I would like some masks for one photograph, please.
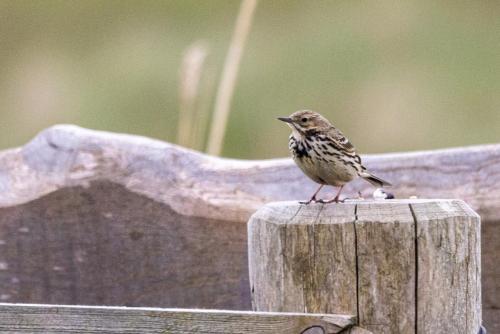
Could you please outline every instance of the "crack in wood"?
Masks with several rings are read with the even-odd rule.
[[[360,305],[359,296],[360,285],[359,274],[359,269],[358,248],[358,242],[357,229],[356,224],[358,220],[358,204],[355,204],[354,213],[355,218],[353,222],[354,238],[355,256],[355,260],[356,282],[356,317],[358,326],[361,322],[360,315],[359,303]]]
[[[415,334],[419,333],[418,332],[418,238],[417,219],[411,203],[409,203],[409,208],[414,221],[414,234],[415,268],[415,290],[414,294],[415,300]]]

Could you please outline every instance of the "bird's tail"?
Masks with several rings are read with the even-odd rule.
[[[377,187],[389,187],[393,185],[391,183],[380,178],[374,175],[367,172],[363,172],[360,176],[367,181],[373,185]]]

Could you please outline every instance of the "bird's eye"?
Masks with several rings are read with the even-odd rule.
[[[305,118],[303,118],[300,120],[304,123],[307,122],[307,118],[303,117]]]

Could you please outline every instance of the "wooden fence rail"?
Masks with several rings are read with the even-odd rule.
[[[0,304],[0,332],[24,334],[39,333],[50,334],[55,333],[62,334],[66,333],[95,334],[101,333],[112,334],[138,334],[254,334],[323,334],[346,333],[352,328],[355,334],[355,317],[346,315],[338,315],[258,312],[180,309],[109,307],[21,304]],[[364,333],[360,328],[357,333]]]

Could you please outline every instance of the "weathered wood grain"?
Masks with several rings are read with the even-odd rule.
[[[417,222],[417,259],[418,263],[417,312],[417,327],[419,333],[477,333],[481,322],[481,293],[480,252],[480,217],[461,201],[442,201],[436,202],[410,204]]]
[[[170,205],[180,214],[236,221],[246,221],[254,211],[267,202],[281,200],[295,200],[309,197],[316,185],[308,180],[290,159],[250,161],[216,158],[164,142],[131,135],[123,135],[89,130],[67,125],[60,125],[45,130],[24,147],[0,153],[1,178],[0,187],[3,191],[0,201],[0,207],[16,205],[27,202],[61,188],[77,185],[84,185],[93,180],[104,179],[119,183],[131,190]],[[462,198],[486,220],[499,219],[500,205],[500,144],[463,148],[420,152],[374,155],[363,156],[364,163],[375,173],[389,179],[395,186],[391,189],[399,199],[414,195],[424,198]],[[359,190],[368,198],[373,191],[373,187],[361,179],[346,186],[345,194],[355,198]]]
[[[180,215],[167,205],[126,190],[123,186],[107,181],[93,181],[86,187],[73,187],[65,188],[23,205],[0,209],[0,301],[8,302],[95,305],[111,305],[235,309],[251,309],[249,289],[245,224]]]
[[[375,333],[453,333],[476,334],[481,323],[480,236],[480,219],[464,202],[455,200],[415,200],[354,201],[333,205],[298,205],[293,202],[280,202],[266,205],[254,214],[249,221],[249,261],[254,310],[281,309],[306,312],[313,307],[315,313],[324,309],[347,311],[345,301],[354,300],[356,304],[347,304],[347,307],[355,307],[359,326]],[[338,229],[323,229],[324,225],[333,226]],[[320,230],[321,238],[315,233]]]
[[[249,256],[250,278],[254,311],[279,311],[337,313],[356,314],[356,280],[354,230],[354,205],[347,204],[337,205],[328,205],[318,204],[306,206],[292,202],[267,205],[253,215],[249,223]]]
[[[149,217],[147,209],[140,218],[136,215],[136,223],[146,227],[153,221],[159,221],[165,233],[180,242],[188,240],[181,249],[188,251],[188,245],[197,239],[191,231],[208,221],[212,222],[202,238],[220,240],[220,235],[230,234],[219,245],[224,254],[234,254],[229,265],[220,270],[227,260],[224,256],[218,260],[217,255],[210,256],[211,244],[200,241],[196,253],[188,257],[184,271],[188,276],[204,278],[188,279],[190,298],[175,297],[175,291],[186,288],[184,276],[177,276],[178,266],[167,266],[160,272],[140,264],[126,270],[110,262],[106,269],[111,277],[120,277],[118,289],[108,289],[97,274],[102,266],[81,266],[71,272],[66,265],[63,273],[53,271],[22,255],[24,248],[29,236],[20,236],[21,251],[14,247],[11,240],[8,247],[0,244],[3,254],[7,254],[0,265],[0,300],[41,302],[47,298],[60,303],[101,303],[105,301],[113,304],[142,306],[250,308],[250,296],[247,290],[246,228],[242,226],[230,233],[226,224],[243,225],[254,211],[269,201],[306,199],[316,188],[288,158],[262,161],[246,161],[215,158],[160,141],[134,136],[113,134],[64,125],[46,129],[32,141],[21,148],[0,152],[0,230],[15,231],[25,223],[38,225],[46,221],[46,232],[53,234],[48,240],[65,238],[68,229],[52,230],[68,220],[77,225],[73,230],[86,232],[88,212],[97,217],[114,213],[99,233],[110,233],[109,225],[123,224],[128,213],[121,200],[133,208],[131,198],[136,195],[142,205],[163,205],[162,213]],[[486,327],[500,326],[500,317],[491,316],[500,304],[500,144],[431,151],[362,156],[370,170],[396,185],[390,189],[399,199],[414,195],[424,198],[462,198],[482,216],[483,306],[492,312],[485,312]],[[145,241],[134,248],[116,240],[111,247],[102,247],[101,258],[109,258],[124,253],[126,258],[149,259],[153,256]],[[71,247],[92,254],[98,254],[90,243],[83,243],[83,248],[74,247],[76,240],[85,240],[85,232],[82,239],[75,237],[69,242],[57,243],[64,248],[41,246],[31,252],[39,252],[46,259],[52,259],[60,254],[72,254]],[[364,197],[370,198],[373,187],[360,180],[346,186],[345,194],[351,198],[361,191]],[[170,228],[168,221],[192,221],[197,222],[189,228]],[[96,194],[102,191],[113,192],[121,188],[111,202]],[[16,296],[31,285],[45,292],[21,293],[23,300]],[[141,294],[137,292],[150,285],[154,286],[151,293]],[[23,272],[36,273],[33,279],[27,274],[22,276],[16,268],[24,268]],[[196,261],[199,251],[212,259]],[[68,302],[68,286],[74,286],[73,298]],[[212,261],[217,263],[218,272],[212,272]],[[87,293],[89,285],[100,292]],[[168,251],[173,256],[179,248],[173,247]],[[25,281],[21,289],[15,285],[17,281]],[[73,277],[86,276],[75,284]],[[78,214],[70,215],[76,207]],[[59,201],[67,196],[72,200]],[[14,259],[20,267],[12,265]],[[202,298],[193,298],[200,293]],[[213,300],[218,304],[210,306]]]
[[[159,334],[197,334],[201,333],[212,334],[312,334],[313,330],[319,334],[328,334],[339,333],[355,324],[352,316],[328,314],[268,313],[258,312],[176,309],[140,308],[75,306],[20,304],[0,304],[0,332],[5,333],[17,333],[21,334],[36,333],[77,333],[86,334],[109,333],[124,334],[128,333]]]
[[[416,277],[415,256],[415,223],[408,204],[404,202],[390,201],[358,203],[356,207],[356,236],[358,271],[358,287],[359,323],[362,327],[377,333],[413,333],[415,329],[415,305],[416,301],[415,292]]]

